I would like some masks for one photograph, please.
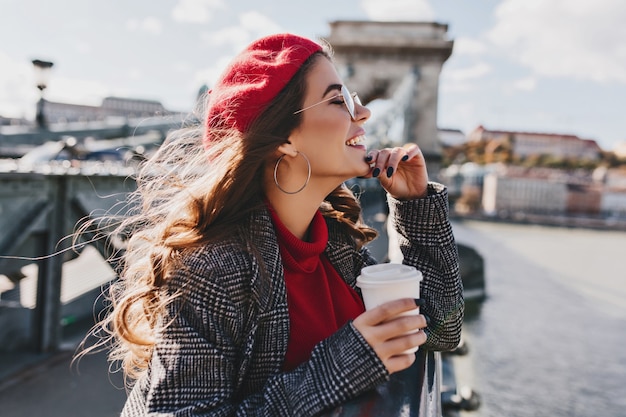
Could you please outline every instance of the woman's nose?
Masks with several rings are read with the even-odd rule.
[[[370,118],[371,114],[371,111],[364,105],[359,103],[355,103],[355,121],[365,121]]]

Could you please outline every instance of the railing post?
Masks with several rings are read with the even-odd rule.
[[[61,297],[62,273],[64,250],[68,243],[63,238],[66,231],[65,222],[65,214],[68,208],[67,193],[67,177],[62,175],[47,176],[47,180],[52,182],[50,198],[53,202],[53,208],[49,214],[47,232],[44,236],[42,244],[44,257],[39,263],[36,312],[35,316],[37,337],[37,349],[42,352],[51,352],[57,349],[60,341]]]

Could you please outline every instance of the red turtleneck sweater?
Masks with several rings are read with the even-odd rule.
[[[271,207],[270,212],[277,235],[283,261],[290,319],[290,333],[287,351],[283,368],[289,371],[308,359],[314,346],[335,332],[346,323],[365,311],[362,299],[340,276],[323,253],[328,241],[328,229],[322,214],[318,211],[312,220],[309,231],[309,241],[300,240],[285,227]]]

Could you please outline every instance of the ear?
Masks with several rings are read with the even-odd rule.
[[[298,153],[298,152],[295,146],[289,141],[280,145],[277,149],[280,153],[288,155],[292,157],[296,157]]]

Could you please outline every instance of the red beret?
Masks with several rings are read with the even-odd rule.
[[[210,92],[207,117],[207,133],[205,137],[205,143],[210,142],[211,129],[236,129],[244,133],[251,124],[287,84],[306,60],[314,53],[322,49],[320,45],[308,39],[291,34],[275,34],[256,40],[233,59]]]

